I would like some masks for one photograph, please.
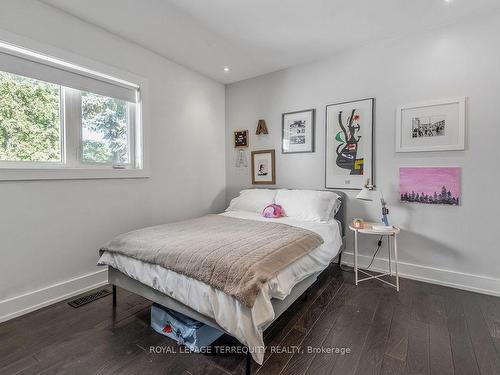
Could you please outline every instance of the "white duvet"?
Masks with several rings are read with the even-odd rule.
[[[257,298],[253,307],[248,308],[232,297],[204,283],[153,264],[147,263],[122,255],[105,252],[99,260],[98,264],[111,266],[132,278],[161,292],[192,308],[198,312],[215,320],[218,324],[242,343],[249,346],[252,350],[252,355],[255,361],[262,365],[264,354],[264,347],[262,329],[275,318],[273,307],[271,303],[272,298],[284,299],[295,285],[312,274],[325,269],[331,261],[338,253],[342,244],[340,225],[337,221],[333,220],[327,223],[299,221],[285,217],[277,219],[264,218],[256,213],[240,211],[230,211],[220,215],[250,220],[273,221],[308,229],[320,235],[325,240],[323,244],[285,268],[261,288],[261,292]]]

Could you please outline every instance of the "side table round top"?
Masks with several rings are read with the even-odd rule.
[[[378,231],[373,229],[373,225],[383,225],[382,223],[364,222],[363,228],[356,228],[351,224],[349,225],[349,229],[353,231],[358,231],[356,232],[365,234],[386,235],[392,235],[399,234],[401,230],[400,229],[399,227],[395,226],[390,226],[393,228],[390,230],[378,230]]]

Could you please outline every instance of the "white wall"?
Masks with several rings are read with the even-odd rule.
[[[18,42],[43,45],[46,52],[97,69],[104,64],[145,78],[148,82],[145,97],[145,122],[149,131],[150,179],[142,179],[17,182],[0,182],[0,321],[32,307],[105,281],[107,274],[95,266],[97,259],[97,249],[116,234],[132,229],[222,210],[225,203],[224,104],[224,86],[167,60],[153,53],[37,1],[23,0],[2,0],[0,16],[0,36]]]
[[[498,112],[500,101],[500,16],[496,14],[473,22],[351,50],[328,59],[229,85],[226,89],[226,141],[227,199],[234,197],[241,188],[250,186],[250,168],[234,168],[233,129],[251,129],[250,150],[275,148],[277,152],[277,186],[292,188],[324,188],[324,157],[325,105],[334,103],[370,97],[376,97],[375,154],[376,184],[383,190],[391,209],[390,221],[403,227],[400,243],[401,271],[412,277],[500,295],[500,253],[495,231],[500,200],[489,197],[489,191],[500,184],[500,178],[497,170],[500,163],[499,143],[500,123]],[[395,112],[399,105],[458,96],[468,96],[468,138],[466,151],[395,154]],[[398,202],[399,166],[462,166],[462,206],[456,207],[404,204]],[[281,113],[316,107],[316,153],[281,155]],[[348,218],[359,217],[378,220],[379,209],[376,203],[367,204],[353,199],[355,193],[350,192],[347,207]],[[257,136],[253,133],[260,117],[266,120],[271,134]],[[376,240],[372,237],[369,242],[362,241],[363,254],[371,256]],[[385,267],[385,249],[376,267]],[[353,251],[352,236],[349,232],[348,251]]]

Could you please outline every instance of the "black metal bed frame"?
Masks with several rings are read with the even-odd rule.
[[[246,353],[245,364],[245,375],[251,375],[251,367],[252,357],[251,352],[249,346]],[[117,289],[116,285],[112,285],[112,305],[115,309],[117,305]],[[314,282],[303,294],[302,300],[307,302],[309,293],[309,289],[314,286]],[[337,263],[340,267],[341,261],[342,249],[338,255],[338,259]],[[273,324],[269,326],[266,330],[272,330],[275,323],[279,321],[279,317]],[[300,300],[299,298],[296,302]],[[317,280],[319,280],[319,276],[318,278]],[[239,343],[242,345],[244,344]]]

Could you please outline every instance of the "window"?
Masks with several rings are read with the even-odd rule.
[[[122,170],[142,170],[142,132],[140,118],[139,86],[15,47],[0,42],[0,179],[4,179],[2,173],[7,170],[16,169],[24,169],[93,170],[107,170],[111,173],[125,175]],[[106,177],[106,173],[99,176]]]
[[[130,120],[129,113],[131,106],[125,101],[86,92],[81,94],[81,101],[82,135],[81,139],[82,161],[88,163],[128,164],[130,160]]]
[[[59,86],[0,71],[0,161],[58,162],[62,162],[62,136],[60,111],[61,107],[60,98],[61,90]]]

